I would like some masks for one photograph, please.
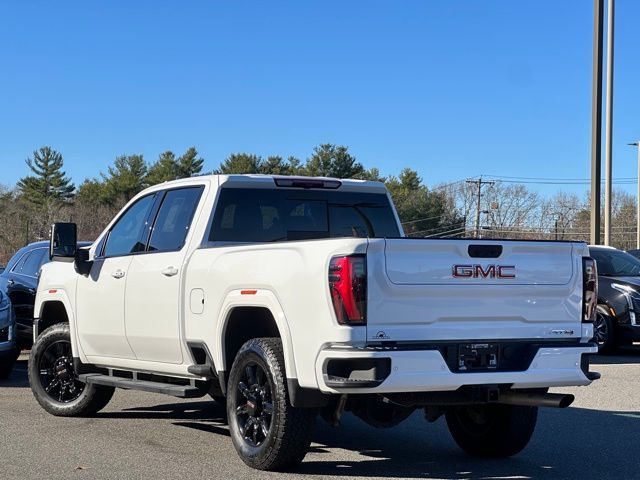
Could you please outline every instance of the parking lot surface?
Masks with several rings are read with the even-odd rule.
[[[588,388],[569,388],[553,390],[576,394],[576,403],[567,410],[542,409],[536,432],[528,448],[516,457],[500,460],[473,459],[462,453],[450,437],[442,418],[434,424],[427,423],[419,411],[399,426],[388,430],[375,430],[347,413],[340,428],[335,429],[318,420],[314,443],[302,466],[294,473],[269,473],[250,470],[238,458],[229,439],[223,408],[212,401],[185,401],[160,395],[118,390],[109,406],[94,418],[58,418],[48,415],[35,401],[27,384],[26,356],[22,356],[11,378],[0,382],[0,479],[158,479],[345,478],[523,479],[601,479],[605,478],[640,479],[640,348],[634,346],[617,356],[596,358],[592,369],[602,373],[603,378]]]

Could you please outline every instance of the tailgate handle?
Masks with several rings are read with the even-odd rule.
[[[470,257],[475,258],[498,258],[502,254],[503,246],[501,245],[468,245],[468,253]]]

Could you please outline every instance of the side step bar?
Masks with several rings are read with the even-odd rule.
[[[125,389],[137,390],[154,393],[159,393],[181,398],[197,398],[205,395],[207,393],[193,385],[177,385],[166,383],[117,377],[108,375],[93,373],[78,375],[78,379],[83,383],[110,386]]]

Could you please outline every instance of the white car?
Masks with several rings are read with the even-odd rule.
[[[51,262],[42,268],[35,308],[34,344],[29,363],[29,378],[35,397],[48,412],[62,416],[92,415],[105,406],[117,387],[163,393],[180,397],[210,396],[226,404],[232,441],[243,462],[255,468],[269,470],[288,468],[301,462],[309,446],[317,413],[335,424],[346,409],[376,427],[394,426],[420,407],[431,422],[444,415],[453,437],[464,450],[475,455],[510,456],[524,449],[535,428],[538,406],[568,407],[573,396],[547,393],[548,387],[588,385],[600,375],[589,371],[589,356],[598,350],[591,341],[597,284],[595,266],[584,243],[494,240],[406,239],[388,193],[382,183],[322,178],[222,175],[197,177],[158,185],[141,192],[118,214],[89,249],[77,249],[75,224],[55,224],[52,229]]]

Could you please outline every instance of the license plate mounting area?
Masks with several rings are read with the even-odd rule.
[[[457,364],[457,372],[463,372],[491,371],[498,369],[500,362],[499,347],[497,344],[485,343],[473,343],[469,344],[463,344],[458,347]]]

